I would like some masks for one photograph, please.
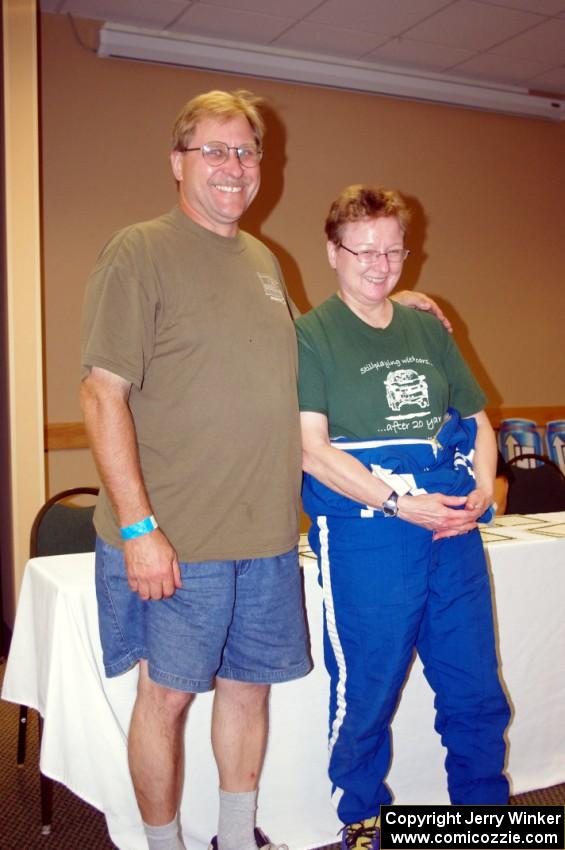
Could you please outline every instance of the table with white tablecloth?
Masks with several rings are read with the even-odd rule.
[[[2,697],[38,709],[45,719],[41,755],[41,769],[105,813],[110,835],[120,850],[147,850],[127,768],[126,739],[136,689],[136,670],[109,681],[103,673],[97,623],[93,553],[32,559],[26,566]],[[513,707],[513,718],[508,732],[509,746],[508,770],[514,794],[565,781],[565,565],[565,514],[549,514],[532,517],[500,517],[483,533],[492,575],[503,679]],[[274,686],[271,699],[271,733],[260,789],[258,823],[277,841],[285,841],[295,850],[332,843],[340,826],[330,802],[330,786],[326,776],[328,682],[322,659],[322,604],[316,565],[304,537],[300,543],[314,670],[300,681]],[[388,780],[397,803],[448,803],[443,764],[445,753],[433,728],[433,696],[416,658],[393,723],[394,759]],[[209,730],[212,694],[199,695],[191,708],[186,733],[187,766],[182,808],[183,833],[188,850],[203,850],[215,830],[217,814],[217,775],[212,755]]]

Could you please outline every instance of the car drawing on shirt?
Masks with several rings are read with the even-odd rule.
[[[429,401],[427,384],[425,376],[418,374],[415,370],[409,369],[401,369],[390,372],[384,382],[386,389],[387,401],[391,410],[396,411],[400,410],[404,405],[417,405],[423,409],[429,406]]]

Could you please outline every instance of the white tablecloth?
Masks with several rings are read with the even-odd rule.
[[[93,574],[93,554],[33,559],[26,567],[2,697],[37,708],[45,718],[41,763],[43,771],[104,812],[111,837],[121,850],[147,850],[127,769],[126,736],[135,693],[136,670],[112,680],[105,679],[101,663]],[[565,782],[565,514],[532,517],[500,517],[484,534],[493,579],[504,681],[515,712],[508,734],[510,745],[508,767],[514,793]],[[340,826],[329,801],[330,789],[326,774],[327,676],[322,664],[322,616],[316,566],[303,539],[302,544],[306,600],[315,670],[303,680],[273,687],[271,703],[271,734],[261,786],[258,822],[277,841],[286,841],[295,850],[332,843]],[[416,659],[393,724],[394,760],[388,780],[398,804],[448,802],[443,765],[445,753],[433,728],[433,696]],[[217,777],[210,746],[209,726],[212,694],[200,695],[191,708],[186,734],[187,772],[182,808],[183,831],[188,850],[202,850],[215,830],[217,815]]]

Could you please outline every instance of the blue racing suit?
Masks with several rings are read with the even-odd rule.
[[[308,540],[318,559],[324,598],[324,642],[326,666],[330,676],[329,774],[339,817],[346,824],[373,816],[392,799],[385,782],[391,759],[390,726],[415,648],[423,661],[425,675],[435,694],[436,728],[448,753],[445,761],[450,801],[455,804],[507,804],[509,784],[503,774],[505,747],[503,735],[511,713],[499,680],[488,573],[479,530],[433,542],[432,532],[397,518],[392,518],[333,491],[309,474],[304,474],[303,507],[313,521]],[[474,419],[461,420],[457,412],[450,409],[437,435],[431,440],[384,439],[354,442],[332,440],[333,447],[351,453],[401,495],[439,492],[451,495],[465,495],[475,488],[472,466],[476,428]],[[480,519],[490,520],[490,511]]]

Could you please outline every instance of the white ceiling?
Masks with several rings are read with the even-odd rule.
[[[98,19],[124,25],[246,43],[362,61],[420,72],[431,72],[483,82],[515,86],[565,97],[565,0],[113,0],[40,0],[41,11]]]

